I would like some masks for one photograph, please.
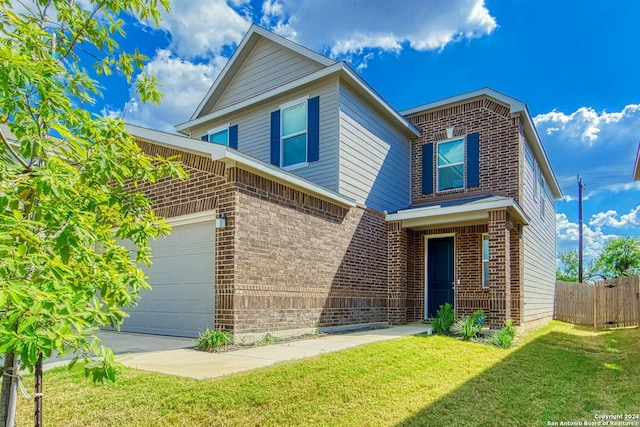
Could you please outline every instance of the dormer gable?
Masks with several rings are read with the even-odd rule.
[[[335,64],[335,61],[254,24],[250,28],[236,50],[191,117],[190,121],[194,120],[218,110],[246,100]]]

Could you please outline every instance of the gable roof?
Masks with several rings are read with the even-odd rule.
[[[200,117],[207,106],[211,106],[215,101],[216,95],[221,94],[228,85],[261,38],[267,39],[299,54],[323,66],[335,65],[336,61],[269,31],[253,23],[233,54],[209,90],[192,115],[190,121]]]
[[[481,89],[421,105],[401,111],[400,113],[406,116],[456,103],[466,102],[474,98],[489,97],[509,107],[512,116],[519,116],[522,120],[524,133],[543,174],[551,192],[555,198],[562,198],[562,193],[543,146],[539,135],[529,111],[527,105],[523,102],[490,88],[486,87]]]
[[[634,169],[634,180],[640,180],[640,142],[638,145],[638,149],[637,153],[636,158]]]
[[[135,138],[142,141],[175,149],[181,151],[195,154],[223,162],[228,166],[238,166],[253,173],[302,191],[322,199],[344,207],[354,207],[357,203],[352,199],[342,195],[292,173],[227,146],[203,141],[183,136],[141,127],[125,123],[125,130]]]
[[[344,61],[337,62],[265,29],[253,24],[225,67],[212,86],[188,122],[176,125],[176,131],[189,134],[189,129],[193,127],[259,103],[325,78],[336,77],[346,82],[361,96],[368,101],[388,120],[411,138],[419,136],[419,131],[410,123]],[[207,108],[212,106],[231,81],[260,39],[265,38],[310,59],[323,66],[319,70],[292,81],[266,91],[250,98],[222,108],[211,113],[204,114]]]

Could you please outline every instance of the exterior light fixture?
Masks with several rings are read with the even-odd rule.
[[[219,213],[216,218],[215,221],[215,228],[218,229],[222,229],[226,228],[226,221],[227,217],[226,214],[222,213]]]

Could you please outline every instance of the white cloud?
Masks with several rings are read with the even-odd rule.
[[[170,49],[181,57],[190,59],[198,57],[210,58],[220,55],[224,47],[239,43],[251,23],[250,12],[246,5],[249,1],[233,1],[235,8],[230,6],[225,0],[190,0],[173,2],[170,12],[164,16],[160,24],[160,28],[169,32],[171,36],[171,44]]]
[[[497,27],[496,19],[489,13],[483,0],[452,0],[445,2],[438,0],[405,0],[400,8],[396,3],[386,0],[372,0],[365,2],[346,2],[342,0],[264,0],[262,9],[267,12],[281,25],[286,24],[299,43],[317,50],[325,50],[334,57],[345,57],[362,61],[361,55],[367,55],[366,50],[372,49],[399,52],[405,44],[418,51],[443,49],[448,44],[463,39],[473,38],[492,33]]]
[[[633,227],[640,227],[640,204],[637,207],[630,210],[629,213],[625,214],[619,216],[616,210],[610,210],[592,215],[588,225],[595,227],[602,227],[607,226],[616,228]]]
[[[604,248],[609,240],[619,236],[612,234],[607,234],[603,231],[601,226],[597,225],[590,228],[589,225],[583,223],[583,254],[586,259],[595,259]],[[577,242],[579,239],[579,229],[578,224],[570,221],[564,212],[556,214],[556,230],[559,250],[569,249],[569,245],[576,247],[572,242]]]
[[[559,133],[565,138],[569,140],[587,142],[590,146],[601,136],[601,132],[613,128],[630,120],[640,121],[640,104],[632,104],[625,106],[621,112],[608,113],[605,111],[599,113],[591,107],[581,107],[571,114],[567,114],[554,110],[548,113],[538,115],[534,119],[537,129],[548,135]]]
[[[570,113],[566,113],[555,110],[535,117],[534,121],[548,151],[552,167],[563,170],[564,174],[556,176],[565,194],[565,201],[575,200],[577,191],[576,175],[580,175],[587,186],[583,196],[585,200],[603,192],[618,193],[634,189],[640,189],[640,182],[633,182],[632,178],[633,168],[632,164],[640,137],[640,103],[630,103],[619,111],[597,111],[590,107],[581,107]]]
[[[191,115],[210,87],[216,77],[226,62],[226,57],[216,57],[207,64],[197,64],[177,58],[169,50],[159,50],[153,60],[148,63],[145,69],[146,73],[155,74],[162,86],[161,90],[164,94],[164,99],[159,107],[152,104],[139,104],[131,105],[126,117],[127,121],[139,125],[165,131],[174,131],[174,126],[189,119]]]

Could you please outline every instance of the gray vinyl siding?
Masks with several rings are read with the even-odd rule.
[[[220,109],[252,97],[319,70],[324,67],[308,58],[263,38],[257,44],[216,104],[215,109]]]
[[[530,225],[525,227],[523,231],[524,261],[524,319],[525,323],[547,318],[553,315],[555,285],[556,255],[556,209],[555,200],[548,190],[548,185],[536,198],[535,191],[535,169],[537,165],[536,160],[527,146],[527,140],[522,136],[522,144],[525,151],[524,160],[524,181],[522,201],[522,207],[530,220]]]
[[[193,136],[197,138],[208,130],[224,124],[238,125],[238,150],[266,162],[270,162],[270,120],[271,112],[278,110],[280,105],[304,96],[312,97],[319,96],[320,108],[320,145],[319,160],[310,163],[308,167],[291,170],[291,172],[332,190],[338,191],[338,110],[337,81],[333,79],[308,87],[256,105],[193,129]]]
[[[340,131],[339,192],[375,209],[393,211],[410,206],[410,140],[390,125],[368,105],[343,84],[340,88]]]

